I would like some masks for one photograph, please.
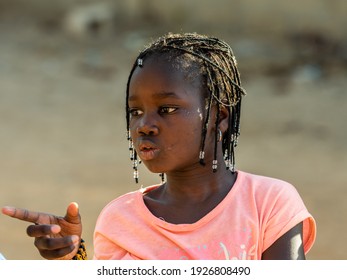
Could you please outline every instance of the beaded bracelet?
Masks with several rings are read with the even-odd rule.
[[[85,242],[82,238],[81,241],[80,245],[76,254],[72,259],[73,260],[87,260],[87,253],[85,245]]]

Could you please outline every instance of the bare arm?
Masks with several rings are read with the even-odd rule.
[[[303,224],[302,222],[295,226],[287,232],[272,244],[267,250],[263,252],[262,257],[263,260],[304,260],[306,259],[303,247]]]
[[[27,234],[31,237],[35,238],[34,244],[40,252],[41,256],[47,259],[71,259],[76,253],[80,244],[82,229],[81,219],[79,213],[78,205],[75,203],[70,203],[67,208],[66,215],[63,217],[45,213],[30,211],[26,209],[11,207],[2,207],[2,213],[11,217],[35,224],[27,226]]]

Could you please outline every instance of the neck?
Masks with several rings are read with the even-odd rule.
[[[192,223],[198,221],[218,205],[227,195],[234,184],[237,174],[229,171],[222,167],[213,174],[211,168],[200,166],[199,171],[196,170],[188,172],[171,172],[166,176],[167,182],[162,186],[148,193],[144,197],[145,203],[149,210],[157,217],[162,217],[166,221],[173,224]]]
[[[232,173],[230,170],[226,170],[225,166],[219,167],[215,173],[212,172],[212,168],[200,166],[199,172],[189,172],[189,174],[181,173],[167,174],[167,181],[164,186],[163,192],[174,200],[180,201],[201,202],[217,194],[227,194],[236,180],[236,173]]]

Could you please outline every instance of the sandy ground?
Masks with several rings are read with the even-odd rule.
[[[0,59],[0,206],[10,205],[64,215],[66,207],[70,201],[78,201],[84,224],[84,237],[88,244],[89,255],[93,254],[92,241],[93,229],[98,213],[109,201],[123,193],[141,187],[134,184],[125,136],[124,109],[124,91],[129,68],[139,48],[152,37],[158,36],[155,31],[128,32],[120,34],[113,39],[103,39],[102,45],[76,41],[59,33],[31,26],[15,25],[4,22],[0,25],[1,38]],[[234,42],[240,50],[239,62],[245,87],[248,93],[243,104],[242,132],[237,154],[237,168],[250,172],[284,179],[295,185],[317,222],[318,230],[317,241],[307,257],[311,259],[346,259],[347,244],[343,237],[347,229],[346,213],[347,177],[347,134],[346,125],[347,115],[346,72],[335,71],[327,76],[306,75],[307,71],[286,72],[281,76],[265,76],[261,62],[255,62],[241,52],[248,41],[224,37],[229,43]],[[0,251],[9,259],[41,259],[32,244],[33,240],[25,235],[26,223],[0,215]],[[159,182],[159,176],[147,173],[142,166],[140,170],[140,183],[144,185]],[[268,42],[275,50],[280,42]]]

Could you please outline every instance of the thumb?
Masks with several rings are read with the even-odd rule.
[[[79,208],[77,203],[75,202],[73,202],[68,205],[67,210],[65,217],[66,221],[71,222],[69,223],[77,224],[81,222],[80,216],[79,213]]]

